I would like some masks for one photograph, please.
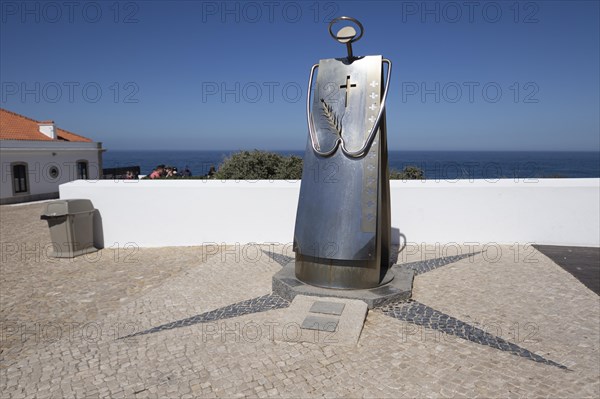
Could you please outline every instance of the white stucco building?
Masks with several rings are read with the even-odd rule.
[[[0,194],[0,204],[7,204],[53,198],[58,198],[59,185],[78,179],[97,180],[102,174],[102,144],[85,137],[57,128],[52,121],[37,121],[4,109],[0,109],[0,165],[1,169]]]

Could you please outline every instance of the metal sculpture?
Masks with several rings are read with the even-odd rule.
[[[344,289],[360,289],[376,287],[389,281],[394,274],[387,272],[390,266],[390,216],[389,183],[385,114],[385,107],[392,67],[391,61],[380,56],[354,56],[351,45],[363,36],[364,28],[360,22],[350,17],[338,17],[329,24],[329,33],[337,41],[347,46],[347,57],[320,60],[310,71],[307,100],[307,118],[309,134],[304,163],[294,236],[295,266],[296,277],[303,282],[320,287]],[[336,23],[348,24],[335,34],[331,31]],[[312,87],[314,73],[317,72],[316,85]],[[384,81],[384,63],[388,67]],[[358,34],[350,22],[360,30]]]

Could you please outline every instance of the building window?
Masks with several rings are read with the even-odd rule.
[[[14,194],[28,193],[29,190],[28,185],[28,177],[27,164],[25,163],[12,164],[13,189]]]
[[[78,161],[77,164],[77,178],[87,180],[88,178],[88,162],[86,161]]]
[[[58,167],[54,166],[51,166],[48,173],[49,173],[49,177],[53,180],[55,180],[57,179],[59,175],[59,171]]]

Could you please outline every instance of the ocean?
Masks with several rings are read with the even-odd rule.
[[[542,178],[600,178],[600,152],[530,152],[420,151],[389,151],[389,164],[391,169],[401,170],[408,166],[415,166],[423,170],[426,179],[445,180],[468,179],[484,179],[493,180],[503,178],[523,179]],[[109,150],[103,154],[103,168],[134,166],[140,166],[142,174],[149,174],[159,164],[174,166],[181,170],[188,166],[194,176],[207,174],[211,166],[216,167],[236,151],[165,151]],[[281,154],[303,156],[304,151],[272,151]]]

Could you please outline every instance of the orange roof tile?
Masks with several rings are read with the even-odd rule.
[[[58,138],[54,140],[39,131],[39,123],[52,122],[48,121],[40,122],[16,113],[0,108],[0,140],[26,140],[49,141],[64,141],[87,142],[92,142],[91,139],[78,135],[56,127],[55,130]]]

